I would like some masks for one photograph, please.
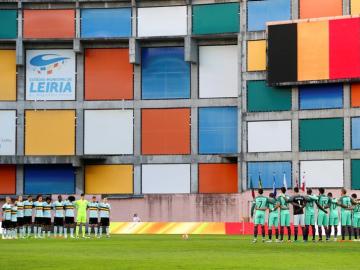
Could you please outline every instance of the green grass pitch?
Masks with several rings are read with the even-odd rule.
[[[117,269],[245,269],[274,269],[278,270],[299,269],[324,269],[329,270],[334,269],[359,269],[359,260],[360,242],[300,243],[251,243],[251,237],[237,236],[210,236],[206,235],[190,236],[188,240],[182,240],[180,235],[117,235],[107,239],[48,239],[0,240],[0,269],[22,270],[39,269],[63,270],[82,269],[90,270]]]

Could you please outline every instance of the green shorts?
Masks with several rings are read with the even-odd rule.
[[[320,210],[319,209],[317,220],[317,225],[320,226],[328,226],[328,217],[326,213]]]
[[[329,226],[338,226],[339,222],[339,218],[338,215],[330,215],[329,218]]]
[[[352,224],[351,219],[351,212],[349,211],[343,211],[341,214],[341,226],[350,226],[352,225],[351,222]]]
[[[265,223],[265,211],[263,211],[257,210],[255,214],[255,218],[254,223],[256,225],[264,225]]]
[[[77,215],[76,221],[77,223],[81,223],[85,224],[87,221],[87,216],[85,215]]]
[[[305,216],[305,225],[315,225],[315,217],[314,213],[307,213],[306,211]]]
[[[353,227],[356,228],[360,228],[360,215],[354,215],[353,220]]]
[[[273,227],[273,226],[278,227],[279,223],[279,216],[277,210],[276,212],[272,212],[269,214],[268,221],[268,225],[269,229]]]
[[[284,211],[280,211],[280,226],[286,226],[286,227],[290,226],[290,214],[289,210],[282,210]]]

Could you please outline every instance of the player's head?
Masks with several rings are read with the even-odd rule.
[[[43,199],[42,195],[38,194],[40,195],[37,195],[36,199],[37,201],[42,202],[43,200]]]
[[[8,196],[7,195],[5,201],[6,199],[6,203],[10,204],[11,202],[11,198]]]
[[[325,192],[325,189],[323,188],[319,188],[319,192],[322,196]]]
[[[333,194],[330,192],[326,195],[331,198],[333,197]]]
[[[263,189],[261,188],[258,189],[258,194],[262,195],[263,193]]]
[[[68,196],[68,201],[73,202],[75,201],[75,197],[71,195],[72,196]]]
[[[22,195],[19,195],[18,197],[18,201],[21,202],[23,201],[23,199]]]
[[[307,195],[311,195],[312,194],[312,190],[313,189],[309,188],[307,190]]]
[[[107,203],[108,200],[107,197],[104,197],[103,199],[103,203]]]
[[[85,194],[83,193],[80,195],[81,199],[84,199]]]
[[[269,196],[270,198],[274,198],[274,196],[275,198],[274,193],[270,193]]]
[[[49,197],[46,197],[45,201],[48,203],[52,202],[51,201],[51,197],[47,196]]]
[[[341,194],[344,195],[347,193],[347,190],[344,188],[341,189]]]
[[[137,217],[138,216],[137,213],[133,213],[135,214],[132,216]]]
[[[95,202],[96,202],[96,196],[92,196],[92,201]]]
[[[354,199],[357,199],[357,194],[354,193],[350,196]]]
[[[33,198],[30,194],[27,198],[27,200],[31,202],[33,199]]]
[[[57,197],[59,202],[63,201],[62,200],[62,195],[58,195],[58,197]]]
[[[285,187],[282,187],[281,190],[282,193],[285,194],[287,190]]]
[[[299,193],[299,189],[300,188],[296,187],[293,189],[295,193]]]

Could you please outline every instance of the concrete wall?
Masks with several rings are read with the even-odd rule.
[[[117,1],[60,2],[49,0],[20,2],[1,2],[0,8],[36,8],[49,9],[53,8],[126,7],[133,6],[133,38],[128,40],[85,42],[79,38],[79,10],[77,10],[77,38],[73,41],[24,41],[22,37],[22,15],[19,11],[19,35],[17,41],[0,42],[0,48],[17,48],[18,76],[17,83],[18,97],[17,102],[0,102],[0,109],[16,109],[18,114],[17,131],[17,156],[0,157],[0,164],[18,164],[17,183],[17,193],[23,193],[23,181],[22,164],[46,163],[70,163],[77,167],[77,175],[76,193],[84,191],[84,163],[107,164],[129,163],[134,164],[134,195],[141,194],[141,163],[191,163],[191,195],[148,195],[142,198],[112,200],[114,218],[118,220],[129,220],[133,212],[138,212],[144,221],[206,221],[235,221],[248,216],[249,193],[240,193],[246,190],[246,165],[248,161],[293,161],[293,179],[299,178],[299,160],[330,159],[344,159],[345,186],[350,188],[350,159],[360,157],[360,151],[352,151],[350,144],[350,117],[360,115],[360,110],[350,108],[350,85],[344,85],[344,109],[336,110],[324,110],[298,111],[298,89],[293,87],[292,98],[292,110],[284,112],[254,113],[247,113],[246,104],[246,80],[262,80],[266,78],[266,72],[246,72],[246,40],[258,40],[267,38],[265,31],[247,33],[246,28],[246,1],[214,0],[130,1],[123,0]],[[191,14],[192,4],[223,2],[240,2],[240,34],[214,35],[202,38],[189,36],[182,38],[146,38],[140,39],[136,38],[136,7],[188,4],[188,14]],[[24,100],[24,81],[25,77],[24,60],[24,51],[28,48],[73,48],[77,53],[77,101],[32,102]],[[191,61],[191,100],[141,100],[141,72],[138,46],[153,46],[185,46],[187,60]],[[129,57],[136,64],[134,70],[134,101],[84,101],[84,76],[83,71],[84,59],[83,48],[129,47],[133,53]],[[56,109],[75,109],[77,113],[76,146],[76,156],[62,157],[24,157],[24,109]],[[83,110],[92,108],[117,108],[134,109],[134,143],[135,147],[133,156],[88,157],[83,156]],[[191,154],[184,156],[142,156],[140,150],[141,108],[168,108],[170,107],[190,107],[192,112],[191,145]],[[238,98],[198,99],[198,78],[197,45],[238,44],[239,85]],[[237,106],[239,111],[238,117],[239,151],[237,156],[198,155],[197,108],[207,106]],[[345,150],[324,152],[299,152],[298,141],[299,137],[298,124],[299,119],[308,118],[326,118],[328,117],[343,117],[345,121],[344,135],[345,139]],[[292,152],[282,153],[247,153],[246,121],[279,120],[281,119],[292,120]],[[238,162],[239,177],[238,188],[239,194],[223,195],[206,195],[198,194],[198,163],[234,162]],[[292,19],[298,19],[298,0],[292,0]],[[344,14],[349,14],[349,0],[344,0]],[[191,33],[191,16],[188,20],[188,33]]]

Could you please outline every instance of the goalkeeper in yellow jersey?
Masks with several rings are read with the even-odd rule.
[[[76,227],[76,238],[79,238],[79,233],[81,227],[81,229],[83,238],[86,238],[85,233],[85,227],[87,220],[87,210],[89,202],[84,198],[84,194],[81,194],[81,196],[79,200],[75,201],[75,203],[74,203],[77,210]]]

